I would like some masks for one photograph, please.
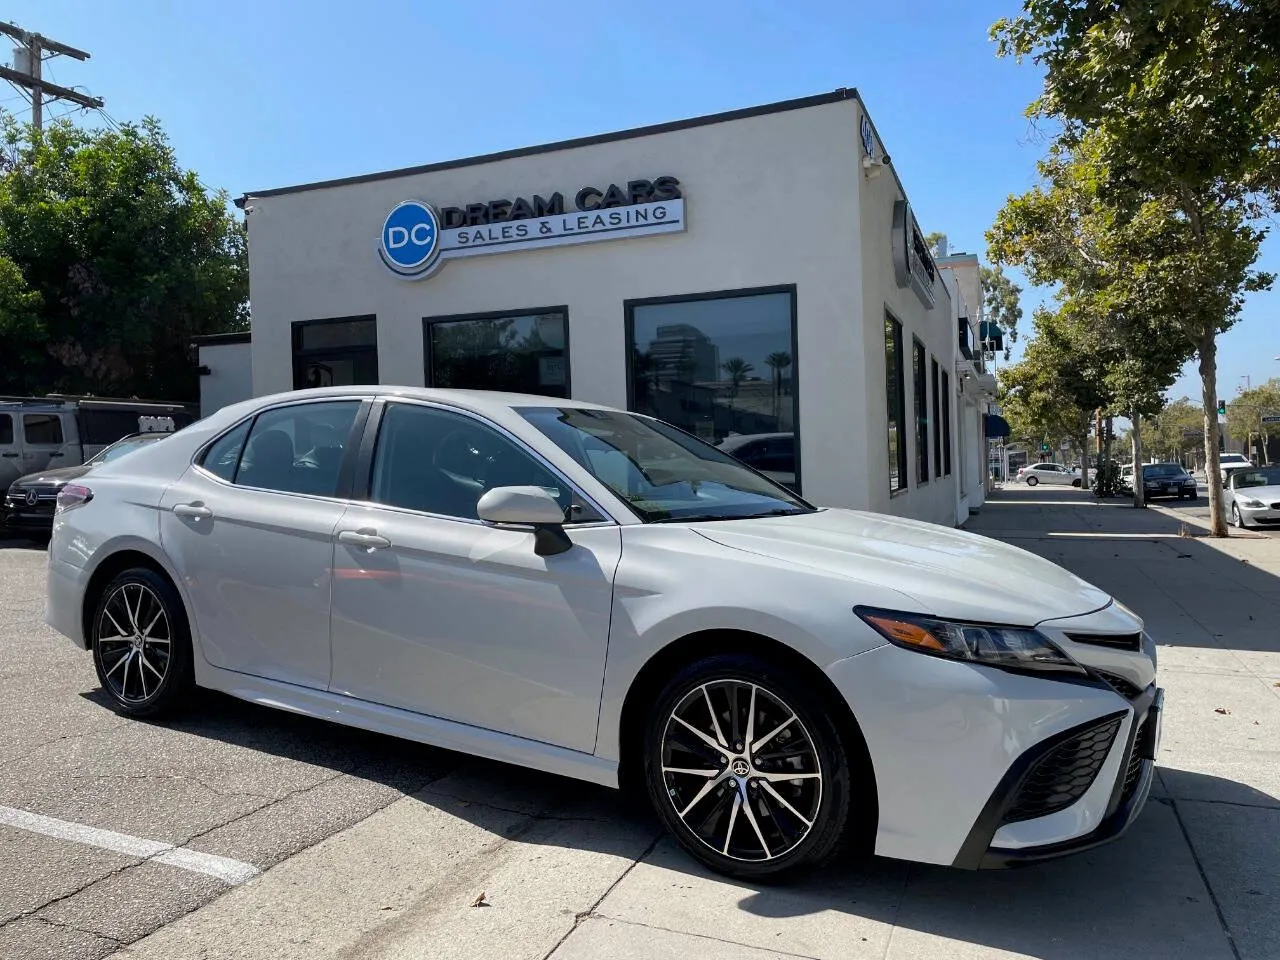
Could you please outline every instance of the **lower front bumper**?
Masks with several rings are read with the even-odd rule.
[[[1104,817],[1093,831],[1061,842],[1013,848],[994,846],[992,841],[1017,797],[1027,773],[1052,744],[1042,744],[1022,755],[1006,774],[983,810],[953,865],[969,869],[997,869],[1029,864],[1081,852],[1115,840],[1125,832],[1143,809],[1153,780],[1163,712],[1163,691],[1152,685],[1132,702],[1134,717]]]

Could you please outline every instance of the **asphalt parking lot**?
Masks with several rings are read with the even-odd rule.
[[[1160,513],[1097,505],[1080,491],[1008,491],[971,526],[1066,564],[1134,606],[1161,640],[1161,681],[1168,698],[1158,783],[1143,815],[1119,843],[1025,870],[976,874],[878,859],[833,865],[787,887],[756,886],[709,875],[665,839],[651,817],[613,792],[202,694],[184,719],[164,725],[121,720],[100,699],[90,658],[42,624],[44,552],[33,545],[0,543],[0,959],[118,957],[122,960],[349,958],[768,958],[963,958],[1273,960],[1280,957],[1280,544],[1269,538],[1233,539],[1221,549],[1179,535],[1179,522]]]

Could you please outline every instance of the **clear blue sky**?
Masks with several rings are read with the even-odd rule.
[[[282,0],[129,0],[10,0],[0,16],[93,54],[86,64],[59,57],[48,65],[50,79],[104,97],[107,111],[119,121],[158,116],[184,165],[195,168],[204,182],[231,194],[478,154],[775,101],[849,86],[860,89],[925,229],[947,232],[954,249],[985,253],[983,234],[1006,196],[1030,187],[1043,146],[1022,113],[1040,86],[1035,67],[996,60],[986,32],[991,21],[1017,10],[1014,0],[907,0],[897,3],[805,2],[801,0],[704,0],[675,6],[481,0],[374,0],[364,3]],[[1220,392],[1229,398],[1248,375],[1255,384],[1280,373],[1280,290],[1253,297],[1240,324],[1220,340]],[[1170,393],[1199,398],[1198,379],[1190,368]],[[1280,241],[1269,240],[1262,264],[1280,273]],[[0,104],[21,113],[24,103],[0,82]],[[1042,292],[1025,293],[1026,325]]]

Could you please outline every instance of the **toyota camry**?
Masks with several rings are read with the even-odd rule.
[[[972,868],[1020,864],[1090,847],[1119,835],[1145,804],[1162,716],[1153,642],[1137,616],[1102,591],[1042,558],[971,533],[871,513],[815,507],[721,451],[655,419],[577,401],[487,393],[369,386],[300,391],[239,403],[60,489],[49,555],[47,620],[92,656],[103,689],[121,714],[148,718],[183,708],[197,685],[274,707],[602,784],[646,791],[663,823],[691,855],[722,872],[752,879],[814,865],[850,848],[924,862]]]

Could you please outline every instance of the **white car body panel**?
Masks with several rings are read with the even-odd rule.
[[[1235,488],[1234,483],[1236,477],[1232,477],[1229,484],[1224,490],[1224,506],[1229,511],[1234,502],[1246,525],[1262,522],[1280,522],[1280,485]],[[1261,503],[1262,507],[1245,504],[1245,500]],[[1241,469],[1239,473],[1248,473],[1249,469]]]
[[[879,812],[877,852],[927,863],[968,863],[978,822],[1012,764],[1054,735],[1114,714],[1126,717],[1093,787],[1066,810],[989,831],[992,847],[1012,851],[1082,839],[1106,817],[1137,708],[1099,678],[1079,683],[923,654],[891,645],[853,612],[859,606],[1039,629],[1074,658],[1148,692],[1154,690],[1154,644],[1128,651],[1074,640],[1068,634],[1141,635],[1142,622],[1103,592],[1046,560],[988,538],[914,521],[844,510],[731,521],[644,524],[611,491],[516,412],[526,405],[592,405],[506,395],[373,387],[305,391],[238,404],[93,473],[94,501],[56,516],[48,574],[48,622],[83,648],[86,592],[95,573],[123,549],[143,553],[173,579],[191,620],[197,684],[262,704],[608,785],[618,784],[624,705],[637,677],[656,654],[699,633],[737,631],[782,644],[823,671],[848,704],[871,750]],[[546,558],[533,553],[532,532],[347,500],[250,490],[223,482],[191,464],[200,449],[239,421],[272,403],[356,395],[457,404],[529,445],[609,516],[607,522],[567,526],[574,547]],[[341,531],[373,530],[390,543],[371,552],[336,540]],[[176,504],[208,506],[208,517],[177,516]],[[1149,768],[1134,799],[1139,807],[1149,783]]]

